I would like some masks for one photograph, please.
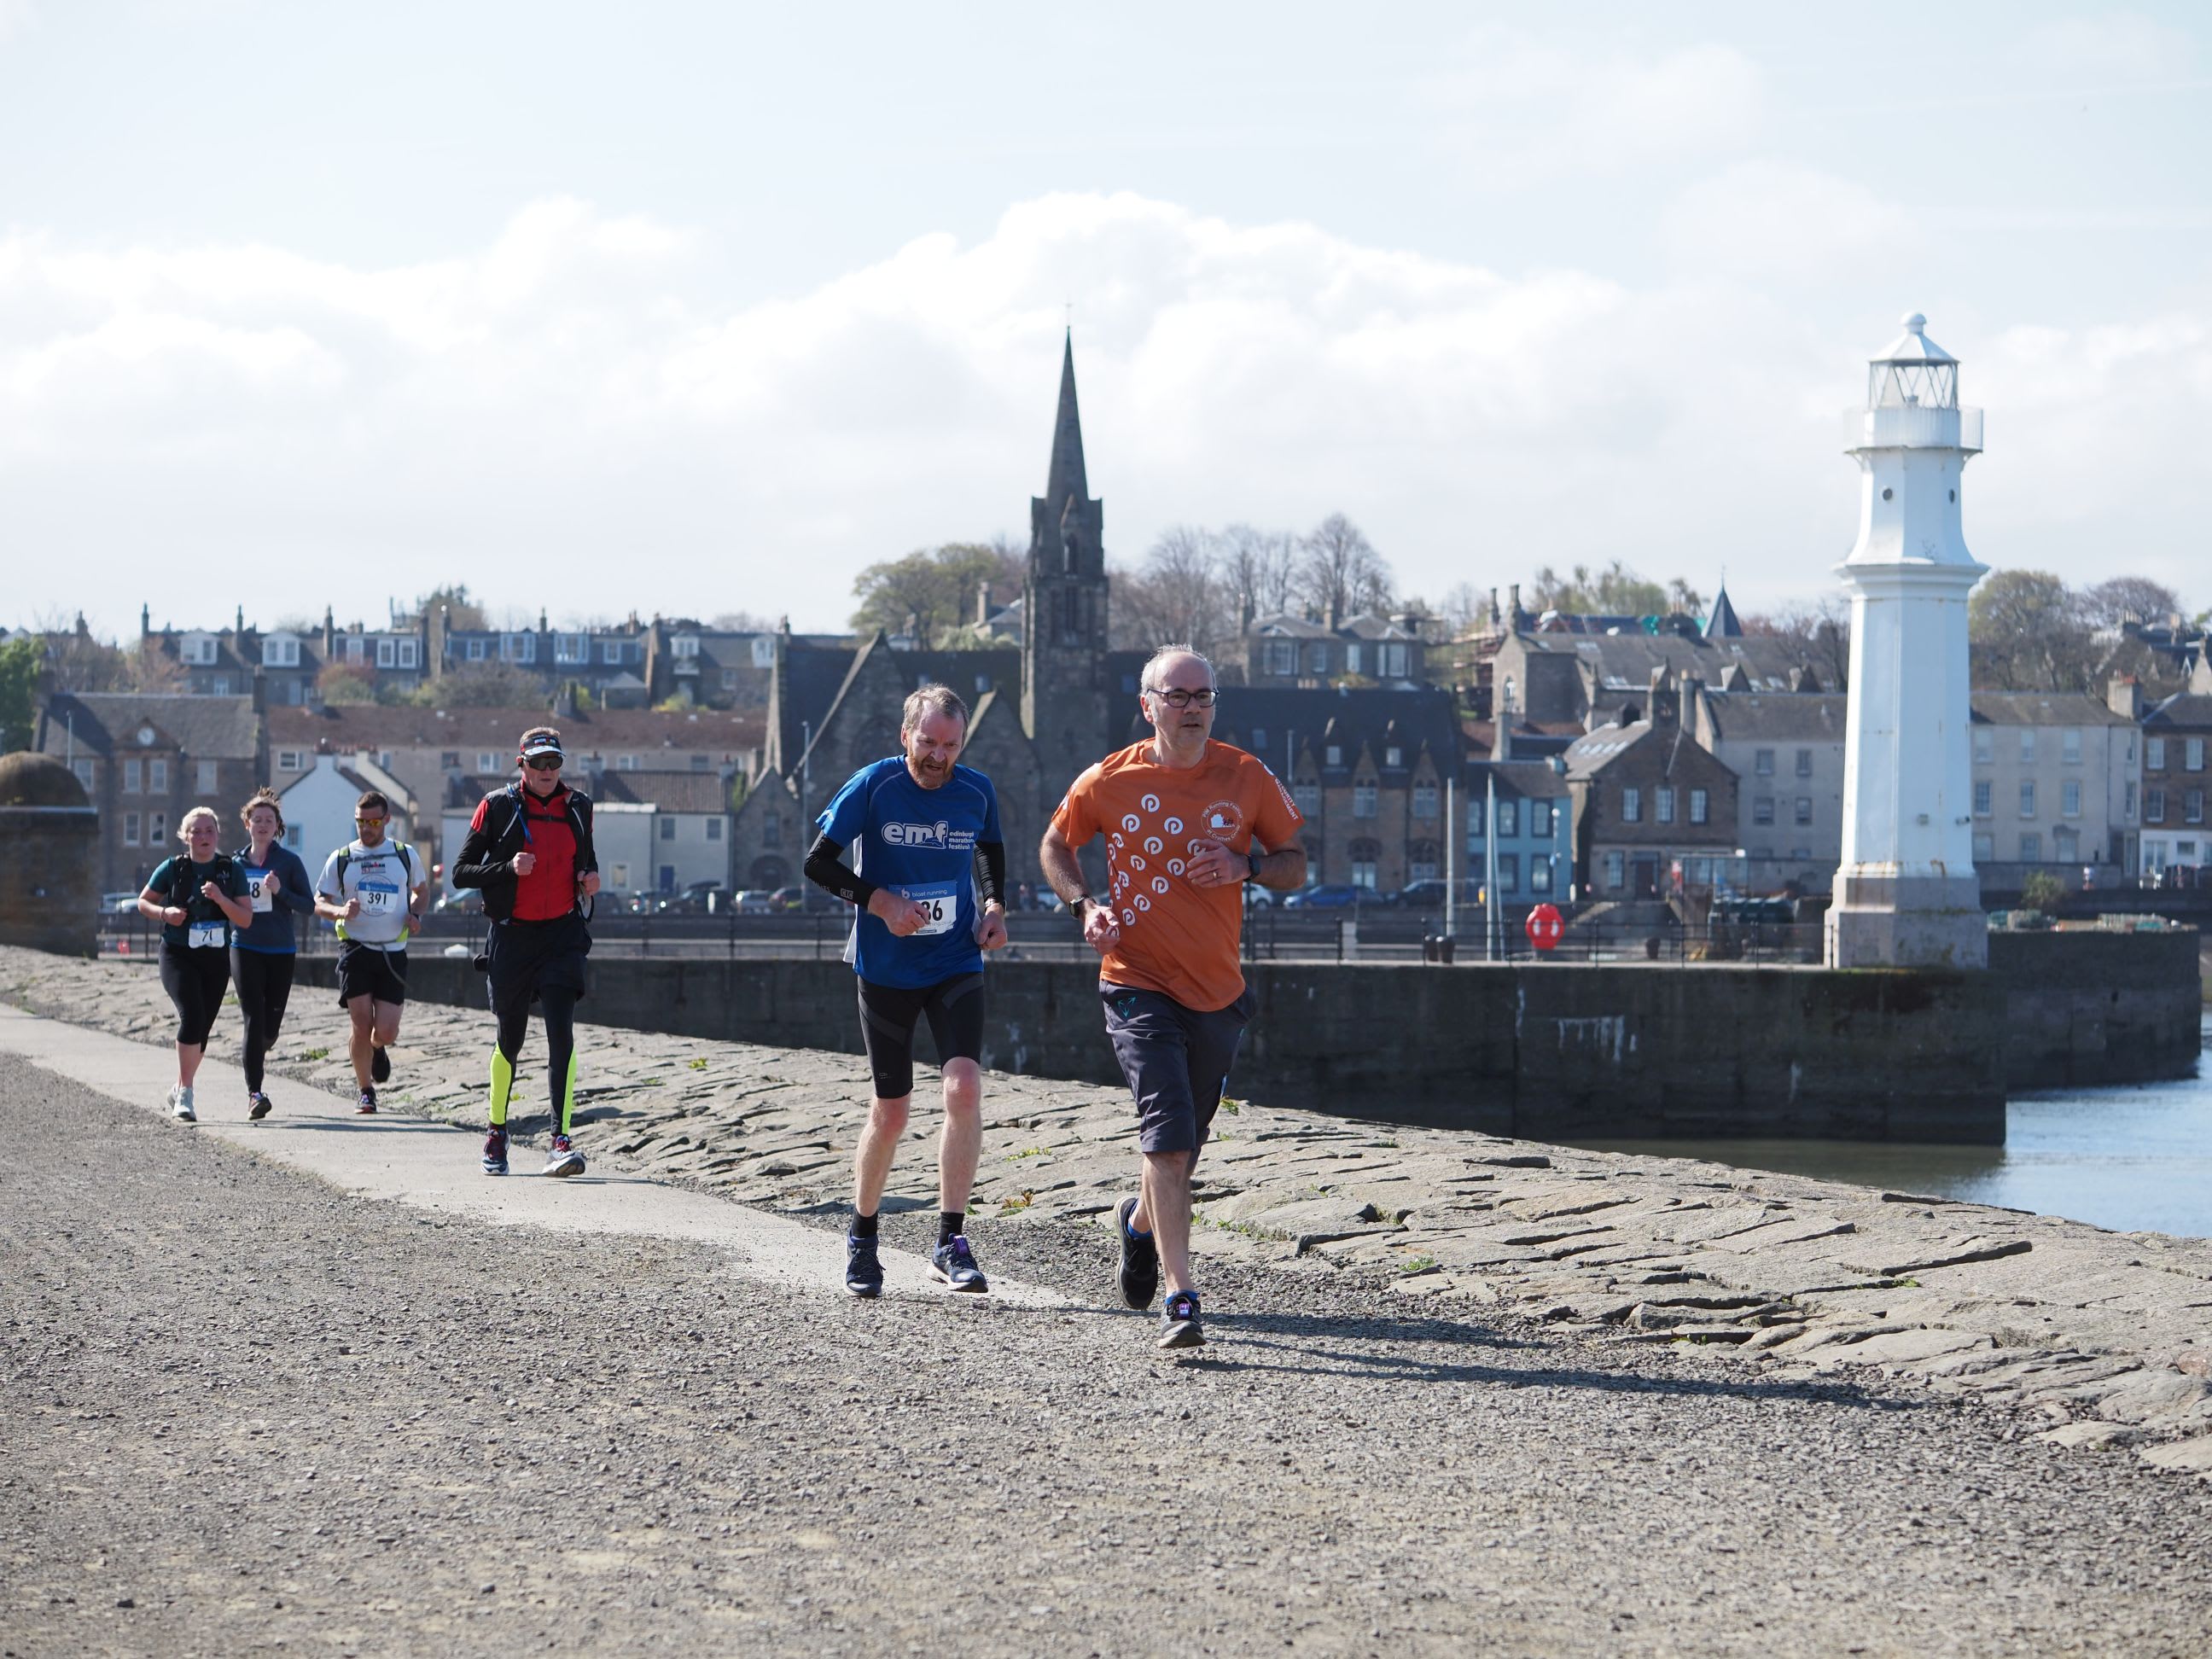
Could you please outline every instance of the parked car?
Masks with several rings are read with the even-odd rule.
[[[139,893],[134,890],[102,894],[98,902],[101,914],[135,914]]]
[[[1274,890],[1253,883],[1247,883],[1243,888],[1243,903],[1248,909],[1273,908],[1284,897]]]
[[[805,889],[800,886],[790,885],[775,890],[769,896],[770,907],[776,911],[799,911],[805,908],[806,895]]]
[[[1399,890],[1392,901],[1397,907],[1439,912],[1443,909],[1449,884],[1442,878],[1431,878],[1413,882]],[[1459,881],[1458,904],[1462,907],[1480,906],[1482,884],[1480,879],[1463,878]]]
[[[739,890],[729,896],[731,908],[739,915],[763,915],[772,914],[778,907],[775,904],[773,894],[768,890]]]
[[[1283,907],[1289,909],[1330,909],[1355,908],[1367,893],[1359,886],[1346,884],[1315,884],[1290,893],[1281,901]]]
[[[433,908],[433,913],[438,915],[477,915],[483,912],[483,896],[480,889],[453,890],[440,896]]]

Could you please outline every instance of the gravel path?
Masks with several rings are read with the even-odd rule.
[[[875,1304],[742,1279],[714,1247],[480,1225],[353,1197],[63,1079],[15,1064],[0,1069],[0,1648],[9,1654],[547,1651],[1805,1653],[2199,1652],[2212,1621],[2211,1490],[2119,1459],[2051,1455],[2006,1409],[1838,1378],[1779,1379],[1744,1356],[1566,1333],[1504,1310],[1436,1319],[1380,1292],[1378,1276],[1223,1259],[1207,1270],[1213,1348],[1177,1363],[1151,1352],[1146,1321],[1110,1310],[1097,1228],[1061,1219],[1000,1229],[990,1263],[1081,1298],[1073,1313],[905,1297]],[[918,1217],[891,1219],[896,1243],[920,1244]]]

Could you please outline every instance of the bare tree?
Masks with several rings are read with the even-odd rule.
[[[1240,631],[1255,617],[1280,613],[1291,608],[1296,595],[1297,537],[1286,531],[1261,529],[1242,522],[1231,525],[1218,536],[1222,580]]]
[[[1813,602],[1796,602],[1776,612],[1744,617],[1741,623],[1747,635],[1786,638],[1796,643],[1826,690],[1840,692],[1849,690],[1850,632],[1850,603],[1838,594],[1827,594]]]
[[[1333,628],[1360,611],[1388,608],[1394,581],[1389,567],[1358,527],[1344,514],[1332,514],[1301,542],[1297,580],[1299,595]]]
[[[1121,635],[1127,648],[1142,648],[1175,641],[1187,642],[1210,656],[1220,653],[1243,630],[1231,600],[1216,535],[1201,528],[1173,525],[1160,535],[1139,569],[1117,575],[1114,590],[1115,631]]]
[[[2127,619],[2154,624],[2161,623],[2169,615],[2181,613],[2181,603],[2176,590],[2147,578],[2124,575],[2110,578],[2090,587],[2080,595],[2083,619],[2092,627],[2115,628]]]

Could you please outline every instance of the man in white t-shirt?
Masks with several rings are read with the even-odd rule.
[[[349,1052],[360,1091],[357,1111],[369,1115],[377,1109],[375,1086],[391,1075],[387,1048],[397,1038],[405,994],[407,939],[424,912],[429,873],[416,850],[386,836],[391,807],[384,793],[369,789],[356,802],[356,839],[330,854],[317,884],[316,914],[335,923],[341,945],[337,971],[339,1000],[352,1019]]]

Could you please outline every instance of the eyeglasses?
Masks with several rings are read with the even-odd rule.
[[[366,828],[380,826],[387,821],[384,817],[365,817],[357,816],[354,821],[357,827]]]
[[[1218,690],[1209,687],[1193,690],[1180,689],[1170,690],[1155,689],[1149,693],[1178,710],[1194,706],[1203,708],[1213,707],[1218,698]]]
[[[543,772],[558,771],[563,764],[562,757],[557,755],[525,757],[525,764],[531,769]]]

